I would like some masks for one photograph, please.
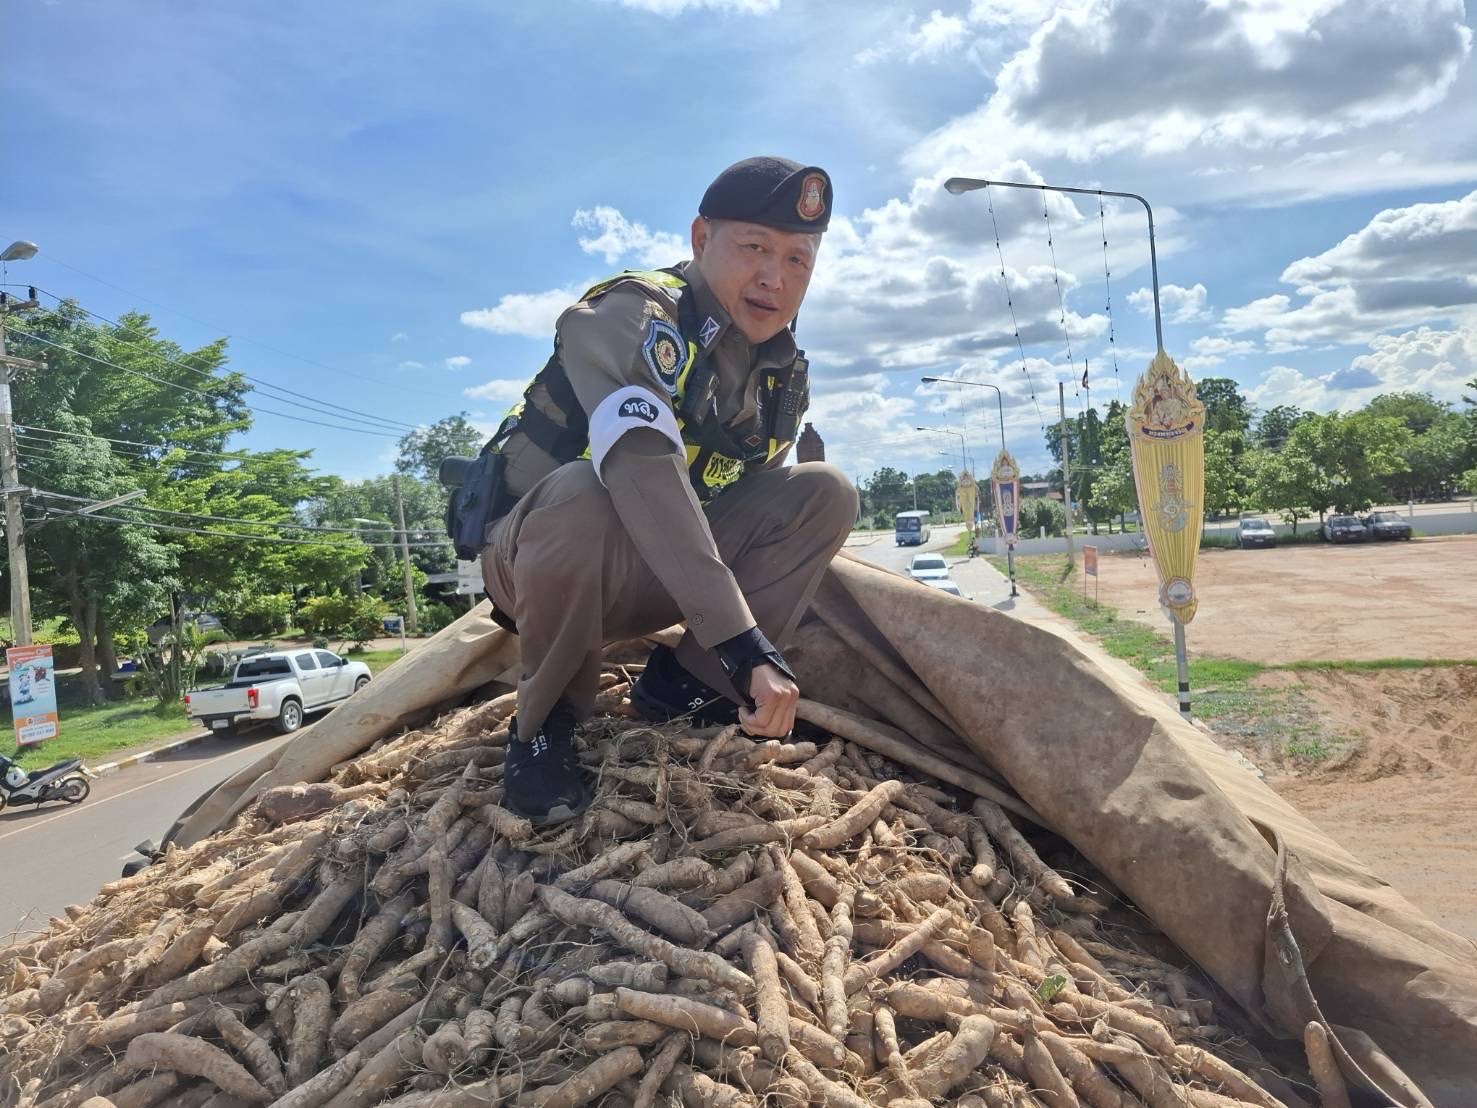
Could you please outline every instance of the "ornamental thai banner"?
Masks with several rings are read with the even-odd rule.
[[[1002,449],[995,460],[991,474],[991,482],[996,513],[1001,535],[1006,541],[1008,547],[1013,547],[1016,541],[1019,519],[1020,484],[1018,467],[1013,458],[1006,450]]]
[[[966,469],[962,471],[956,487],[956,498],[957,506],[968,526],[973,530],[977,516],[978,487],[972,474]]]
[[[1164,350],[1160,350],[1135,386],[1131,406],[1126,416],[1140,518],[1160,580],[1159,602],[1185,624],[1193,619],[1198,603],[1192,582],[1203,526],[1204,490],[1204,406],[1198,401],[1192,381]]]
[[[6,653],[9,670],[9,690],[17,745],[24,746],[56,737],[59,723],[56,700],[52,647],[48,645],[9,648]]]

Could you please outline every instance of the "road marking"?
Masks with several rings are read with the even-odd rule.
[[[163,783],[179,776],[209,767],[214,764],[215,758],[165,776],[102,799],[89,806],[89,811],[113,800],[120,799],[138,791]],[[0,842],[28,831],[42,827],[69,814],[70,807],[34,824],[28,824],[13,831],[0,833]]]

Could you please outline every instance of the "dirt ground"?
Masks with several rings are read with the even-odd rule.
[[[1316,763],[1261,762],[1274,789],[1370,866],[1436,922],[1477,941],[1477,713],[1477,666],[1456,667],[1368,672],[1268,672],[1256,680],[1266,686],[1283,689],[1306,708],[1328,736],[1340,739],[1328,757]]]
[[[1261,550],[1201,550],[1195,580],[1200,603],[1188,630],[1190,650],[1266,663],[1308,660],[1370,660],[1384,658],[1477,658],[1477,536],[1463,535],[1390,543],[1331,546],[1322,543]],[[1100,599],[1122,613],[1167,634],[1167,624],[1157,605],[1157,575],[1148,556],[1103,553],[1100,558]]]
[[[1269,784],[1441,925],[1477,941],[1477,671],[1477,665],[1415,669],[1265,672],[1253,682],[1267,691],[1269,715],[1259,721],[1219,720],[1223,741],[1242,750],[1267,772]],[[1301,545],[1265,550],[1202,551],[1196,573],[1199,609],[1188,629],[1190,650],[1268,664],[1394,658],[1477,659],[1477,535],[1355,546]],[[1101,601],[1161,632],[1167,627],[1155,601],[1158,580],[1147,556],[1103,555],[1101,559]]]

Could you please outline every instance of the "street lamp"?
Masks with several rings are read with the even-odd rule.
[[[34,243],[24,240],[18,240],[9,245],[0,256],[0,262],[6,262],[28,260],[37,254],[38,248]]]
[[[997,392],[997,407],[999,418],[1002,451],[1005,449],[1005,431],[1003,417],[1003,394],[999,387],[989,383],[949,378],[942,378],[934,376],[924,376],[921,380],[925,383],[948,383],[990,388]]]
[[[915,430],[921,432],[942,433],[952,435],[961,439],[961,471],[969,469],[966,455],[967,447],[966,439],[963,433],[951,430],[917,426]]]

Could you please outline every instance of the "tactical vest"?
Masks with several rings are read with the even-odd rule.
[[[708,353],[698,341],[703,323],[679,269],[628,271],[592,286],[580,300],[590,300],[627,281],[658,287],[677,301],[679,347],[670,370],[653,376],[653,392],[663,389],[671,401],[685,448],[689,479],[700,503],[707,504],[720,490],[789,449],[796,436],[800,420],[808,406],[808,364],[801,351],[789,366],[764,370],[756,395],[756,419],[749,434],[737,436],[719,420],[717,408],[718,378]],[[557,348],[505,418],[488,446],[495,451],[513,432],[520,431],[561,465],[589,455],[588,420],[567,377]],[[562,424],[533,404],[532,395],[539,384],[562,419]]]

